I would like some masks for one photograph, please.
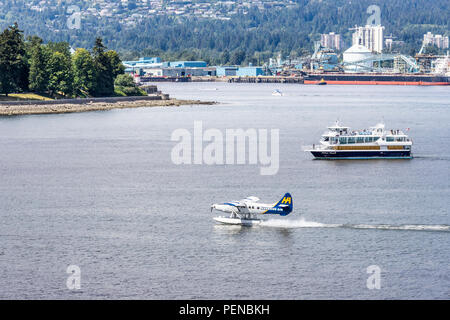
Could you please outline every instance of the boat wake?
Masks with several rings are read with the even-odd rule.
[[[308,221],[303,218],[299,219],[291,220],[271,219],[263,221],[259,225],[263,227],[286,228],[338,228],[361,229],[395,230],[429,231],[437,231],[450,232],[450,225],[420,225],[416,224],[406,225],[375,224],[326,224],[312,221]]]
[[[306,219],[300,218],[302,219],[293,220],[285,219],[287,220],[277,219],[271,219],[260,222],[260,226],[268,227],[287,228],[331,228],[340,227],[343,225],[339,224],[326,224],[317,222],[309,221],[304,220]]]

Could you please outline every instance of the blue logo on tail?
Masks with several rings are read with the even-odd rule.
[[[278,214],[282,216],[285,216],[292,212],[293,208],[293,201],[292,197],[290,193],[286,193],[282,198],[272,209],[265,213],[274,214]]]

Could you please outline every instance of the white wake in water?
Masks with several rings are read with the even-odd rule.
[[[445,231],[450,232],[450,225],[398,225],[380,224],[376,225],[366,224],[326,224],[318,222],[310,221],[305,220],[304,218],[294,220],[286,219],[272,219],[266,220],[261,222],[260,226],[266,227],[283,228],[339,228],[362,229],[394,230],[402,230],[425,231]]]
[[[356,229],[373,229],[394,230],[403,230],[426,231],[450,231],[450,226],[446,225],[374,225],[360,224],[357,224],[353,225],[343,225],[343,227],[346,227]]]
[[[317,222],[309,221],[307,221],[303,218],[301,218],[296,220],[292,220],[286,219],[287,220],[279,219],[272,219],[266,220],[261,222],[260,226],[268,227],[289,228],[325,228],[340,227],[343,225],[335,224],[325,224]]]

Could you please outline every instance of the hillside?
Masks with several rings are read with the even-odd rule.
[[[343,35],[346,45],[350,45],[351,33],[348,29],[356,24],[364,25],[369,15],[365,12],[368,6],[375,4],[381,7],[381,22],[386,27],[385,34],[391,34],[398,40],[405,41],[401,51],[410,54],[419,49],[423,34],[429,31],[448,35],[450,28],[449,0],[325,0],[217,1],[213,0],[191,1],[130,0],[121,2],[110,0],[85,1],[75,0],[70,1],[54,0],[0,0],[0,27],[4,28],[17,21],[27,36],[37,34],[46,41],[67,41],[74,47],[89,47],[97,36],[101,36],[108,47],[119,51],[125,59],[146,55],[158,54],[168,58],[203,59],[211,63],[225,63],[258,62],[279,52],[294,57],[312,49],[314,40],[319,39],[321,33],[334,31]]]

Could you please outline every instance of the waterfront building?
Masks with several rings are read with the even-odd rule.
[[[219,76],[236,76],[237,70],[240,68],[237,66],[220,66],[216,67],[216,75]]]
[[[125,72],[141,76],[168,76],[172,77],[177,76],[202,76],[215,75],[215,71],[210,68],[207,68],[207,63],[203,61],[184,61],[162,62],[159,57],[143,57],[136,61],[124,61],[123,64],[126,67]]]
[[[375,26],[367,25],[363,27],[356,26],[350,30],[355,30],[352,36],[352,45],[361,45],[373,52],[381,53],[383,49],[383,34],[384,26],[379,25]]]
[[[195,68],[197,67],[190,68],[168,67],[161,67],[163,68],[158,68],[144,69],[142,73],[146,76],[167,77],[175,77],[196,76],[216,76],[216,71],[212,68]]]
[[[172,62],[165,62],[163,63],[163,67],[180,68],[203,68],[207,67],[207,63],[204,61],[174,61]]]
[[[236,76],[244,76],[242,77],[249,76],[260,76],[264,75],[264,72],[262,67],[249,66],[247,67],[239,67],[236,71]]]

